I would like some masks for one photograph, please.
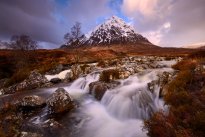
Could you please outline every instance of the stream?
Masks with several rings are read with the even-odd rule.
[[[169,66],[164,68],[154,69],[148,69],[130,76],[126,79],[118,80],[121,84],[111,90],[107,90],[103,97],[101,101],[97,101],[93,96],[89,94],[89,85],[91,82],[98,81],[99,77],[99,72],[93,72],[83,77],[81,77],[69,84],[63,85],[57,85],[57,87],[32,90],[28,92],[19,93],[15,94],[15,100],[23,96],[28,95],[33,95],[33,94],[41,96],[45,98],[49,97],[57,88],[62,87],[67,91],[68,91],[72,98],[78,102],[78,109],[67,114],[58,116],[60,122],[67,123],[68,128],[64,131],[66,132],[62,131],[65,137],[147,137],[147,131],[142,127],[144,126],[143,122],[151,117],[154,112],[161,110],[168,111],[167,107],[164,103],[163,99],[159,98],[160,87],[155,88],[153,93],[148,90],[147,84],[152,81],[157,79],[159,77],[156,75],[163,73],[164,71],[169,72],[173,72],[170,66],[173,61],[171,62],[161,62]],[[26,120],[27,123],[25,127],[29,126],[33,126],[40,129],[41,125],[50,118],[47,114],[47,108],[40,111],[33,117]],[[6,95],[0,97],[1,103],[6,100],[14,101],[14,95]],[[54,134],[50,136],[55,136]]]

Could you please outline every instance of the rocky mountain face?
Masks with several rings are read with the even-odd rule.
[[[100,25],[95,28],[90,34],[90,36],[86,38],[84,36],[82,39],[80,38],[75,42],[79,44],[70,45],[66,44],[60,47],[62,48],[71,47],[90,46],[106,45],[119,44],[127,44],[146,43],[151,44],[148,40],[148,39],[139,34],[135,31],[133,27],[132,27],[126,23],[121,19],[116,16],[112,16],[112,17]]]
[[[96,27],[96,28],[91,34],[89,38],[86,42],[87,45],[98,45],[117,44],[127,44],[131,43],[132,44],[140,42],[145,42],[149,43],[149,42],[146,38],[139,34],[135,32],[134,28],[127,24],[121,19],[116,16],[113,16],[104,23]]]

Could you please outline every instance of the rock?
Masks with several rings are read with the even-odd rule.
[[[64,127],[62,125],[53,119],[50,119],[46,120],[43,124],[43,128],[50,128],[51,127],[57,129],[55,128],[59,128]]]
[[[8,80],[8,78],[3,78],[5,79],[0,79],[0,89],[3,88]]]
[[[90,94],[92,94],[97,100],[101,100],[106,91],[106,90],[111,89],[117,87],[120,83],[121,82],[113,81],[109,83],[107,83],[100,81],[95,81],[97,82],[93,82],[89,84]]]
[[[73,73],[74,72],[70,71],[66,73],[64,81],[68,82],[73,80]]]
[[[160,92],[159,97],[163,97],[167,92],[168,87],[168,83],[173,79],[174,73],[173,74],[168,72],[164,72],[160,75],[157,76],[159,77],[158,80],[154,80],[147,84],[148,88],[148,90],[152,92],[153,93],[157,85],[160,89]]]
[[[4,94],[4,90],[2,89],[0,89],[0,96]]]
[[[129,71],[120,71],[119,74],[119,79],[124,79],[128,78],[131,74]]]
[[[75,107],[74,103],[68,92],[64,89],[62,88],[58,88],[46,101],[46,103],[51,113],[59,113],[71,110],[72,109]]]
[[[54,69],[53,69],[46,73],[52,75],[57,74],[64,70],[64,68],[62,64],[57,65]]]
[[[45,105],[45,100],[41,97],[36,95],[32,95],[30,96],[26,96],[21,99],[17,101],[17,106],[22,107],[27,107],[32,108],[41,107]]]
[[[56,84],[61,82],[62,80],[59,78],[54,78],[50,80],[51,83]]]
[[[22,82],[11,86],[7,88],[3,89],[3,93],[5,94],[9,94],[14,93],[18,91],[27,90],[43,87],[48,87],[52,85],[46,78],[45,76],[41,75],[38,71],[34,70],[35,71],[32,71],[27,79],[26,79]]]
[[[56,119],[52,118],[53,119],[49,119],[44,122],[41,127],[46,134],[46,136],[58,137],[62,137],[69,136],[69,135],[62,132],[64,129],[65,131],[64,125],[58,122]]]
[[[154,80],[152,81],[147,84],[148,88],[148,90],[152,92],[153,94],[154,92],[156,84],[157,86],[158,84],[158,80]]]
[[[83,75],[83,71],[80,66],[81,65],[76,64],[72,66],[71,69],[72,75],[71,79],[74,80],[78,78],[82,73]]]
[[[25,132],[21,132],[21,133],[20,137],[42,137],[44,136],[38,133]]]

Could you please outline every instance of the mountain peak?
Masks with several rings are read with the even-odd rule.
[[[122,19],[116,16],[113,16],[107,20],[103,23],[95,28],[93,32],[91,33],[90,37],[87,42],[87,44],[92,45],[96,45],[100,44],[102,45],[117,44],[136,43],[140,41],[143,42],[149,42],[148,40],[139,34],[135,32],[134,28],[129,25]]]
[[[79,39],[80,44],[74,45],[74,47],[84,46],[93,45],[104,45],[121,44],[125,44],[123,45],[129,44],[146,43],[150,45],[151,43],[144,37],[136,32],[133,27],[128,24],[122,19],[116,16],[112,16],[103,23],[99,25],[91,32],[90,36],[86,39]],[[65,45],[66,47],[69,45]]]

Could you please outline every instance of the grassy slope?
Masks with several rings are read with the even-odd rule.
[[[179,70],[177,77],[168,85],[168,92],[165,96],[165,101],[170,107],[170,111],[168,115],[165,115],[161,112],[156,113],[151,119],[145,122],[145,128],[149,129],[148,135],[151,137],[204,137],[205,133],[205,71],[202,66],[205,65],[205,50],[200,52],[194,53],[187,58],[173,66],[174,69]]]

